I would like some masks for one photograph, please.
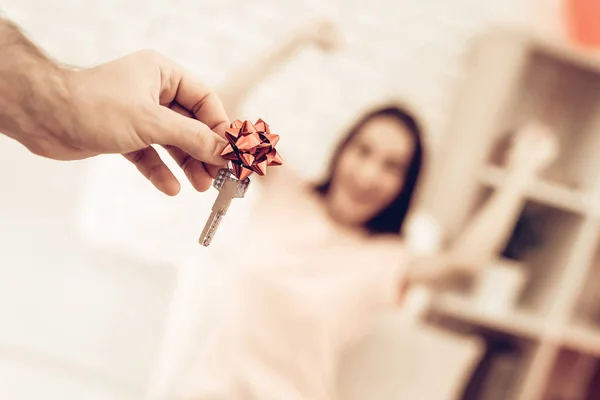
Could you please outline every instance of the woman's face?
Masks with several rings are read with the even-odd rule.
[[[335,219],[344,224],[354,226],[363,224],[369,220],[390,204],[397,196],[403,187],[407,170],[412,159],[415,148],[415,143],[407,127],[393,117],[381,116],[374,118],[367,122],[351,140],[341,154],[334,172],[328,196],[328,207]]]

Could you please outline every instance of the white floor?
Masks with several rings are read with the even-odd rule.
[[[10,400],[54,399],[59,400],[139,400],[144,392],[160,338],[173,279],[171,270],[165,267],[145,265],[113,255],[103,254],[81,245],[67,227],[67,223],[56,218],[34,219],[13,213],[9,215],[0,214],[0,398]]]

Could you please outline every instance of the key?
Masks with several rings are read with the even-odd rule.
[[[232,169],[225,168],[220,170],[212,186],[220,191],[211,210],[211,213],[201,234],[198,242],[207,248],[209,246],[221,221],[225,215],[231,203],[234,198],[243,198],[245,195],[251,180],[247,178],[241,181],[236,178]]]

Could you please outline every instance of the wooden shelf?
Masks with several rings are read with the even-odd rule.
[[[551,182],[537,181],[532,186],[527,193],[527,198],[541,204],[555,207],[565,211],[581,214],[585,214],[591,211],[591,203],[590,196],[559,184]],[[479,181],[487,187],[498,188],[502,186],[506,178],[506,173],[501,167],[493,166],[485,166],[479,174]]]
[[[454,294],[443,294],[436,299],[434,307],[435,311],[445,316],[464,322],[515,336],[537,339],[543,334],[543,319],[538,315],[531,312],[515,310],[504,313],[491,312],[482,307],[478,306],[475,300],[467,296]]]

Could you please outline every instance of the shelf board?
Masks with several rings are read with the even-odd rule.
[[[520,337],[534,338],[536,339],[541,337],[544,331],[542,318],[532,312],[515,310],[504,313],[492,312],[483,308],[478,307],[476,302],[473,299],[466,296],[454,294],[443,294],[438,297],[434,304],[434,310],[441,314],[463,322],[487,328],[496,331]]]
[[[576,323],[566,328],[565,329],[562,340],[564,346],[580,352],[600,357],[600,327],[586,324]]]
[[[537,181],[531,186],[527,192],[528,199],[538,202],[542,204],[552,206],[567,211],[579,214],[584,214],[588,213],[591,207],[590,196],[556,183],[545,181]],[[506,177],[506,173],[502,168],[495,166],[486,166],[479,172],[479,181],[486,186],[496,188],[501,187]]]

